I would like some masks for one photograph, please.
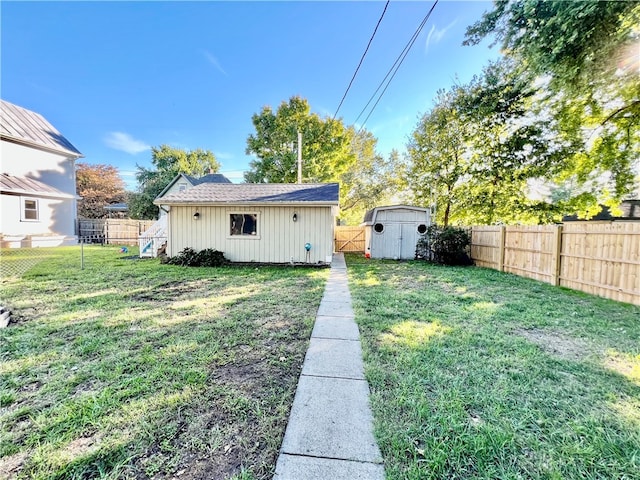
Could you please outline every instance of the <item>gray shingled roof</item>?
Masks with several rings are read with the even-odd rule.
[[[75,196],[61,191],[51,186],[37,180],[26,177],[14,176],[2,173],[4,174],[0,174],[0,193],[19,194],[24,194],[36,196],[56,198],[75,198]]]
[[[228,178],[221,174],[208,174],[199,178],[188,175],[183,175],[192,183],[193,187],[202,183],[232,183]]]
[[[199,178],[181,173],[179,173],[170,181],[164,189],[160,192],[156,198],[162,198],[180,178],[184,178],[191,183],[192,187],[204,183],[233,183],[222,174],[208,174],[204,176]]]
[[[338,183],[322,184],[229,184],[203,183],[183,192],[170,194],[153,202],[157,204],[250,204],[272,203],[285,204],[310,203],[332,205],[338,205],[339,199],[339,187]]]
[[[78,158],[83,156],[64,136],[41,115],[3,100],[0,100],[0,137],[20,143],[42,148]]]

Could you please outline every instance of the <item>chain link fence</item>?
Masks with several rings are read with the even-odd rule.
[[[116,246],[121,249],[123,254],[138,255],[138,238],[155,222],[126,219],[78,219],[76,229],[79,244],[64,247],[52,246],[44,246],[32,247],[32,242],[27,237],[24,241],[10,247],[0,248],[0,280],[4,281],[15,278],[19,278],[42,262],[64,257],[71,268],[83,268],[84,262],[85,246],[91,245],[96,246]]]
[[[105,255],[114,257],[125,257],[133,259],[138,258],[138,247],[125,244],[114,244],[109,245],[91,244],[80,243],[73,246],[23,248],[0,248],[0,281],[5,282],[21,278],[26,274],[45,262],[55,265],[55,268],[82,270],[80,269],[95,267],[97,260],[104,259]]]

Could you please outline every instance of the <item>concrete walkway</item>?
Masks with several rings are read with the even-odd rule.
[[[347,279],[346,265],[342,253],[334,254],[329,277],[319,309],[302,370],[277,464],[274,480],[372,480],[385,479],[381,455],[373,434],[372,416],[369,404],[369,388],[364,376],[359,331],[354,319]]]

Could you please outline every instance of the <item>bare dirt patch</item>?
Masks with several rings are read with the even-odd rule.
[[[12,455],[0,458],[0,479],[7,479],[12,478],[19,473],[22,469],[26,460],[29,455],[29,451],[23,451]]]
[[[72,459],[85,455],[98,449],[100,444],[101,438],[98,434],[90,437],[83,437],[77,438],[69,443],[60,453],[65,457]]]
[[[562,333],[537,329],[517,329],[513,331],[515,334],[525,338],[538,346],[547,353],[565,360],[571,360],[575,361],[582,360],[594,352],[593,346],[581,340],[574,338]]]

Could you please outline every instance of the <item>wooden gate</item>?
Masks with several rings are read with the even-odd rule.
[[[365,249],[365,227],[353,226],[335,226],[335,252],[354,252],[363,253]]]

